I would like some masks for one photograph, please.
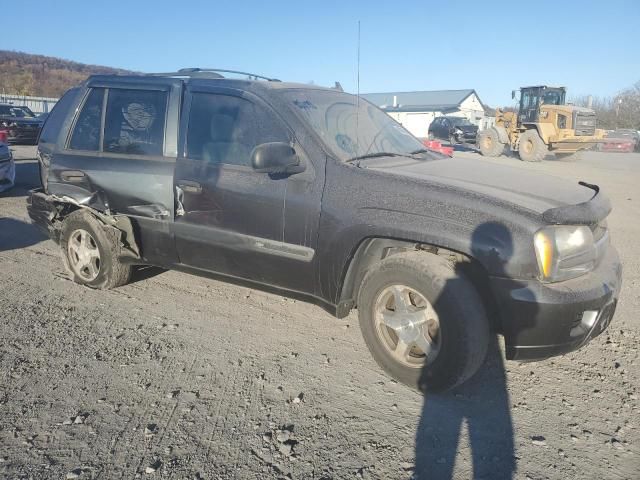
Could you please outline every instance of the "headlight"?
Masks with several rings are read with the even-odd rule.
[[[456,128],[454,132],[455,134],[459,135],[463,134],[463,131],[461,129],[457,128]]]
[[[539,230],[534,237],[534,244],[541,280],[547,282],[555,282],[575,278],[592,270],[595,266],[597,255],[592,232],[588,226],[550,226]]]

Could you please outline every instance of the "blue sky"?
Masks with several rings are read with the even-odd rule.
[[[330,85],[338,79],[347,91],[356,92],[357,21],[361,20],[361,51],[360,92],[475,88],[484,102],[492,106],[511,104],[510,91],[518,86],[542,83],[567,85],[570,95],[612,95],[640,80],[640,0],[503,2],[499,1],[332,1],[315,2],[270,0],[262,2],[222,1],[107,0],[103,2],[83,0],[21,0],[12,4],[4,25],[21,25],[11,36],[5,30],[0,48],[56,56],[81,62],[146,71],[167,71],[186,66],[203,66],[244,70],[293,81]]]

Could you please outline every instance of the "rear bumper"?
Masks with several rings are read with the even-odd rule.
[[[27,212],[34,225],[35,225],[55,242],[59,242],[59,230],[53,225],[52,220],[58,212],[54,204],[48,200],[48,196],[40,189],[31,190],[27,199]]]
[[[607,253],[597,268],[591,273],[579,278],[553,284],[544,284],[536,280],[522,281],[500,278],[492,278],[491,283],[503,314],[502,321],[506,347],[506,358],[512,360],[538,360],[566,353],[580,348],[605,330],[613,318],[621,286],[622,269],[617,252],[613,247],[609,246]]]

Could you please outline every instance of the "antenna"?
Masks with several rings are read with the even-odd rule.
[[[360,41],[361,35],[360,20],[358,20],[358,25],[357,48],[357,93],[356,116],[356,152],[357,156],[360,152],[359,147],[359,114],[360,92]]]

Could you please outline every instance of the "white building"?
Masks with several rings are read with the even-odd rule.
[[[488,116],[483,105],[474,89],[461,90],[423,91],[378,93],[362,94],[362,97],[381,108],[418,138],[426,138],[428,134],[428,128],[433,119],[439,116],[464,116],[481,129],[494,125],[495,118]]]

